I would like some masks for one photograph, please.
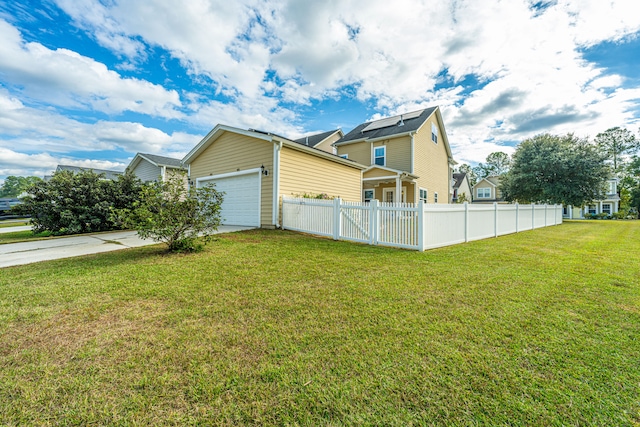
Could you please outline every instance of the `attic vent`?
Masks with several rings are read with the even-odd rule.
[[[403,118],[401,114],[399,122],[398,121],[397,126],[404,126]]]

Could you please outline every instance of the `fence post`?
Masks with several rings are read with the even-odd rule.
[[[469,228],[469,204],[466,200],[464,203],[465,213],[464,221],[465,221],[464,227],[465,235],[465,242],[468,242]]]
[[[418,235],[418,250],[422,252],[424,249],[425,244],[424,239],[424,232],[426,228],[424,222],[424,201],[420,200],[418,203],[418,212],[417,219],[418,225],[417,229]]]
[[[494,202],[494,237],[498,237],[498,206],[497,202]]]
[[[334,198],[333,214],[334,218],[333,225],[334,225],[333,230],[333,239],[338,241],[340,237],[341,227],[341,198]]]
[[[532,230],[535,229],[535,204],[533,203],[531,204],[532,212]]]
[[[547,208],[548,206],[545,202],[545,212],[544,214],[545,222],[544,224],[546,228],[547,225]]]
[[[369,214],[369,245],[373,245],[377,244],[377,206],[378,202],[376,198],[370,201],[369,206],[370,211]]]
[[[515,205],[516,213],[516,233],[520,232],[519,231],[519,205],[516,201]]]

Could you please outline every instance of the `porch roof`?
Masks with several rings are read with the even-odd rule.
[[[393,182],[399,179],[402,181],[414,181],[419,177],[406,171],[399,170],[377,165],[373,165],[363,170],[362,178],[363,183],[376,184],[387,182]]]

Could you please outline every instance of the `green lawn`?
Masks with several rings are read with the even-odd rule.
[[[378,425],[552,425],[639,426],[640,418],[640,221],[576,221],[553,227],[420,253],[326,240],[288,232],[260,230],[224,235],[196,255],[167,255],[155,246],[0,270],[0,425]]]
[[[0,228],[13,227],[28,225],[28,220],[23,220],[19,221],[13,220],[0,220]]]
[[[0,244],[18,243],[27,241],[42,240],[50,238],[54,238],[50,232],[46,231],[39,233],[35,234],[29,230],[24,230],[26,231],[21,231],[4,233],[0,233]]]

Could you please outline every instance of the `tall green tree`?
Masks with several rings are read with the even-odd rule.
[[[547,203],[580,206],[602,197],[605,191],[605,184],[612,170],[606,163],[606,156],[593,144],[584,139],[580,139],[571,134],[560,136],[543,134],[523,141],[514,153],[510,171],[502,177],[501,186],[506,200],[524,203]]]
[[[481,163],[473,169],[476,175],[480,180],[481,179],[491,176],[500,176],[508,172],[510,167],[511,161],[509,155],[503,152],[495,152],[490,154],[486,158],[486,163]]]
[[[457,169],[458,174],[459,173],[464,173],[466,174],[469,181],[470,186],[472,186],[476,184],[478,180],[475,172],[473,167],[472,167],[468,164],[461,164]]]
[[[634,157],[629,164],[626,169],[625,177],[623,181],[626,190],[629,191],[629,207],[634,209],[636,215],[640,213],[640,156],[634,156]]]
[[[42,181],[41,178],[33,176],[26,177],[18,176],[8,176],[0,187],[0,198],[15,198],[26,192],[28,188],[37,183]]]
[[[614,173],[618,171],[621,165],[623,158],[623,156],[635,153],[640,149],[640,139],[636,138],[632,132],[624,128],[615,127],[609,129],[604,132],[597,134],[595,141],[598,146],[613,164]]]

